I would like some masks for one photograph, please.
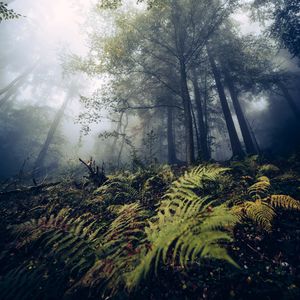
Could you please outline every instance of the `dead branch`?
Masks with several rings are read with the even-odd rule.
[[[89,173],[89,178],[92,182],[98,186],[101,186],[107,179],[106,175],[105,177],[104,164],[102,166],[101,171],[100,173],[99,166],[97,166],[95,160],[91,157],[89,161],[87,162],[86,162],[80,158],[79,159],[80,162],[88,169]]]

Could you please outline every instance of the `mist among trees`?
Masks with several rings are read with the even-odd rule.
[[[0,299],[298,299],[300,291],[299,249],[300,165],[300,3],[296,0],[67,0],[55,1],[12,0],[0,2],[0,207],[1,217],[0,228]]]

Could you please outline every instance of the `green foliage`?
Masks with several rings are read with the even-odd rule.
[[[179,193],[185,189],[204,189],[208,182],[216,182],[221,176],[225,172],[230,170],[227,168],[220,167],[216,165],[209,165],[205,166],[201,165],[197,167],[192,169],[191,171],[187,172],[177,180],[173,183],[167,196],[172,198],[173,197],[180,197],[180,195],[176,193],[179,192]]]
[[[175,178],[175,176],[170,166],[166,165],[160,168],[157,172],[157,173],[147,179],[144,183],[142,187],[142,191],[141,193],[142,199],[142,203],[149,205],[153,204],[157,204],[156,203],[170,185]]]
[[[213,207],[214,203],[207,198],[199,197],[192,189],[203,189],[206,180],[213,181],[228,169],[215,166],[209,166],[205,167],[199,166],[186,173],[171,185],[170,189],[163,198],[156,215],[150,222],[146,230],[147,237],[145,243],[149,244],[147,253],[142,255],[140,263],[134,271],[128,275],[128,280],[127,285],[130,289],[138,285],[142,278],[148,274],[154,265],[156,272],[162,260],[165,264],[168,262],[172,265],[179,263],[182,267],[186,267],[197,261],[200,257],[205,258],[223,259],[235,265],[234,261],[229,257],[225,249],[222,245],[223,241],[228,242],[232,240],[230,233],[224,229],[230,226],[233,226],[236,220],[235,216],[231,214],[228,208],[223,205]]]
[[[124,288],[126,281],[126,274],[132,270],[138,262],[140,251],[139,241],[145,236],[144,229],[146,223],[146,219],[149,214],[138,204],[129,204],[123,206],[118,210],[117,217],[112,223],[103,237],[102,248],[103,253],[93,266],[84,276],[80,281],[79,284],[84,286],[100,288],[102,295],[113,295],[120,289]]]
[[[272,164],[266,164],[259,167],[259,173],[260,175],[264,175],[269,177],[277,175],[280,173],[280,169],[276,166]]]
[[[17,13],[13,10],[8,8],[8,5],[6,3],[2,2],[0,2],[0,24],[2,20],[17,19],[22,16],[21,15]]]
[[[98,7],[102,9],[115,9],[121,6],[123,1],[121,0],[100,0],[98,4]],[[163,5],[163,2],[165,1],[157,0],[136,0],[137,3],[147,3],[149,9],[150,8],[151,8]]]
[[[258,155],[252,155],[254,156],[246,157],[244,160],[240,161],[234,161],[230,163],[230,167],[235,171],[233,172],[238,172],[239,174],[247,176],[251,176],[255,174],[256,173],[259,166],[259,159],[260,159]]]
[[[74,218],[70,209],[63,209],[56,214],[52,214],[48,217],[44,217],[11,227],[12,232],[16,238],[14,244],[16,249],[24,249],[33,255],[27,258],[21,265],[14,268],[6,274],[0,283],[0,294],[2,299],[15,299],[16,294],[12,293],[12,289],[21,294],[27,295],[29,300],[32,295],[37,299],[41,298],[40,291],[44,285],[43,281],[47,280],[48,273],[52,272],[51,280],[65,280],[66,273],[70,276],[75,278],[84,274],[94,263],[101,250],[101,235],[103,227],[99,221],[94,219],[92,215],[88,213]],[[64,272],[60,273],[57,266],[63,266]]]
[[[115,204],[124,204],[129,203],[135,201],[138,195],[138,190],[133,187],[132,184],[133,176],[128,174],[122,174],[115,176],[113,176],[99,188],[93,193],[99,196],[95,200],[99,201],[103,201],[110,204],[110,205]]]
[[[240,252],[235,253],[236,231],[247,226],[247,220],[252,220],[265,230],[270,231],[278,209],[300,210],[300,203],[291,197],[277,193],[268,177],[260,176],[255,183],[250,175],[246,181],[240,179],[241,172],[211,164],[178,171],[179,175],[169,166],[140,170],[135,173],[125,172],[109,177],[102,187],[92,192],[85,193],[86,199],[71,200],[76,194],[64,192],[59,193],[61,187],[56,186],[57,193],[50,189],[51,198],[44,198],[48,203],[39,209],[37,200],[28,202],[28,207],[32,206],[22,223],[9,226],[7,233],[9,241],[0,255],[0,262],[3,267],[0,274],[0,299],[80,299],[88,293],[87,299],[129,299],[141,296],[144,284],[155,281],[166,273],[181,280],[191,273],[199,274],[195,279],[201,285],[204,278],[215,272],[219,272],[226,262],[236,267],[243,266],[246,255],[240,260]],[[227,202],[232,196],[240,198],[231,208]],[[240,272],[238,268],[227,268],[231,273]],[[255,231],[255,237],[260,237],[259,231]],[[61,194],[62,200],[56,199]],[[0,201],[0,207],[5,206]],[[255,168],[259,174],[259,167]],[[232,250],[228,253],[232,243]],[[180,288],[180,284],[174,288]]]
[[[300,22],[299,19],[300,5],[298,0],[255,0],[253,2],[253,6],[257,11],[256,13],[263,22],[272,20],[274,22],[269,22],[270,24],[269,29],[272,36],[278,39],[280,45],[289,50],[292,55],[299,57],[300,54],[299,39]]]
[[[122,0],[100,0],[98,4],[98,7],[102,9],[115,9],[122,5]]]

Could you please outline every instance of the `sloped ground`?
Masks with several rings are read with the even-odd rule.
[[[218,174],[212,175],[212,170],[219,170],[221,166],[198,168],[198,173],[181,168],[159,167],[133,173],[127,172],[110,176],[104,185],[99,188],[91,185],[80,188],[71,181],[24,191],[15,191],[0,194],[0,265],[0,299],[194,299],[299,299],[300,292],[300,213],[296,202],[286,202],[274,210],[270,231],[266,224],[269,215],[254,214],[254,219],[246,216],[246,202],[258,202],[276,195],[288,195],[294,199],[300,199],[300,164],[297,157],[270,163],[258,157],[253,157],[241,162],[228,163]],[[187,229],[193,231],[193,239],[200,237],[203,223],[211,221],[220,207],[222,212],[232,224],[221,221],[209,231],[209,237],[218,230],[225,234],[223,239],[217,239],[209,248],[209,258],[199,251],[194,260],[190,254],[185,264],[180,262],[184,247],[184,243],[175,251],[177,241],[181,238],[185,243],[187,231],[180,231],[189,221],[194,223]],[[263,176],[271,182],[261,197],[257,190],[254,196],[249,193],[249,188],[259,181]],[[155,253],[151,256],[157,245],[157,241],[168,228],[178,228],[174,234],[171,229],[160,247],[166,251],[165,259]],[[190,215],[173,213],[184,202],[183,211],[194,205],[192,200],[199,204],[200,213],[193,208],[189,211]],[[232,217],[233,207],[238,207],[245,216],[237,220]],[[226,248],[229,255],[237,265],[233,265],[223,252],[219,255],[219,247]],[[216,201],[202,209],[207,197]],[[151,257],[148,271],[144,262]],[[154,262],[157,258],[158,267],[155,271]],[[158,221],[159,212],[163,212],[163,217]],[[167,216],[166,204],[171,214]],[[142,269],[142,277],[136,271]],[[226,240],[227,236],[234,239]],[[154,227],[149,226],[149,220]],[[186,170],[185,180],[183,175]]]

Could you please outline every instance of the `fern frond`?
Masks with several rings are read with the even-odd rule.
[[[279,173],[280,173],[280,169],[276,166],[272,164],[265,164],[259,167],[259,173],[260,175],[271,176],[275,175]]]
[[[120,175],[112,177],[108,180],[99,188],[93,193],[101,197],[97,198],[107,203],[112,204],[124,204],[129,203],[135,200],[138,195],[138,191],[131,185],[132,178]]]
[[[249,195],[256,199],[259,199],[268,192],[271,186],[271,184],[269,178],[265,176],[261,176],[263,177],[259,177],[257,182],[248,188],[248,191]]]
[[[15,233],[17,248],[26,247],[30,247],[29,251],[36,259],[40,261],[37,269],[39,273],[46,274],[53,263],[53,278],[62,278],[63,274],[57,273],[56,264],[63,266],[64,271],[71,276],[78,277],[83,275],[94,263],[101,250],[102,234],[103,229],[101,225],[101,221],[97,221],[89,214],[83,214],[78,217],[73,217],[70,209],[65,209],[58,212],[56,215],[52,214],[48,217],[43,217],[39,219],[30,221],[13,227],[11,232]],[[18,276],[11,286],[12,289],[17,288],[22,294],[27,291],[22,289],[27,285],[22,286],[19,282],[26,282],[29,275],[31,279],[31,290],[33,294],[37,294],[40,288],[41,282],[32,278],[35,273],[16,269],[12,269],[1,281],[1,285],[8,281],[13,272],[17,272]],[[32,258],[28,259],[25,258],[24,263],[25,269]],[[2,290],[0,291],[0,297],[2,300]],[[46,260],[46,264],[42,262]],[[37,299],[44,298],[42,296]]]
[[[170,192],[174,189],[181,188],[192,189],[199,188],[203,188],[203,185],[205,180],[212,181],[216,181],[218,177],[219,176],[230,169],[226,168],[220,167],[216,165],[212,165],[204,166],[201,165],[189,171],[186,171],[184,175],[180,177],[177,181],[173,182],[172,187],[171,185]]]
[[[248,201],[244,203],[245,212],[247,217],[252,220],[256,223],[263,229],[267,231],[271,231],[273,218],[276,215],[274,210],[272,206],[259,199],[254,202]]]
[[[80,281],[80,284],[84,286],[96,286],[100,287],[103,294],[113,295],[120,288],[125,286],[125,274],[133,269],[136,265],[140,256],[140,249],[139,241],[145,237],[144,228],[146,225],[146,220],[149,215],[139,204],[134,203],[134,204],[125,205],[117,211],[118,216],[111,224],[108,230],[105,234],[103,238],[102,248],[103,252],[99,260],[96,261],[94,265],[83,277]]]
[[[224,229],[235,224],[237,218],[230,212],[228,208],[222,205],[213,207],[214,203],[210,201],[208,197],[199,197],[192,189],[202,189],[204,185],[204,180],[218,180],[219,176],[228,169],[215,166],[199,166],[186,173],[172,184],[169,190],[163,198],[156,215],[145,230],[147,235],[146,242],[150,245],[148,251],[141,256],[139,265],[133,271],[127,275],[127,286],[130,290],[137,285],[148,273],[153,267],[157,273],[159,264],[162,260],[165,264],[170,261],[173,264],[179,263],[182,267],[187,267],[199,258],[208,257],[222,259],[226,260],[231,263],[235,264],[221,244],[225,242],[231,241],[231,234]]]
[[[271,205],[276,208],[279,207],[287,209],[291,209],[300,210],[300,202],[289,196],[285,195],[271,195],[271,196],[264,199],[264,201],[265,201]]]

